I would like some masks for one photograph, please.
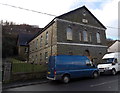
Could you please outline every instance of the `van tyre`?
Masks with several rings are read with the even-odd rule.
[[[111,75],[116,75],[116,70],[114,69],[112,69],[111,73],[113,74]]]
[[[69,83],[70,79],[70,76],[68,75],[64,75],[62,78],[62,82],[66,84]]]
[[[99,74],[97,71],[95,71],[92,76],[92,78],[98,78]]]

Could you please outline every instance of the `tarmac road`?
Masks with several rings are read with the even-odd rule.
[[[7,89],[4,91],[118,91],[120,88],[120,74],[119,72],[116,76],[108,75],[103,75],[96,79],[84,78],[72,80],[69,84],[64,84],[58,81],[50,81],[46,83],[39,84],[26,86],[14,88]]]

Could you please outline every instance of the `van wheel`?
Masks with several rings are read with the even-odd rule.
[[[97,78],[99,75],[100,74],[96,71],[95,71],[92,76],[92,78]]]
[[[62,82],[66,84],[70,81],[70,76],[68,75],[64,75],[62,78]]]
[[[116,70],[114,69],[112,69],[111,73],[113,74],[111,75],[116,75]]]

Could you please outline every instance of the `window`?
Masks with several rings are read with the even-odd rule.
[[[27,53],[28,52],[28,48],[26,47],[25,49],[25,53]]]
[[[38,60],[38,59],[36,54],[36,64]]]
[[[38,38],[36,41],[36,50],[38,47]]]
[[[88,35],[86,31],[83,31],[83,39],[84,41],[88,41]]]
[[[32,63],[34,63],[34,56],[32,56]]]
[[[47,46],[48,42],[48,32],[46,32],[46,41],[45,43]]]
[[[96,35],[97,39],[97,43],[101,43],[100,37],[100,33],[97,33]]]
[[[67,29],[67,40],[72,40],[72,30],[69,26]]]
[[[49,59],[48,58],[48,52],[45,52],[45,60]]]
[[[86,19],[82,19],[83,24],[84,23],[88,23],[88,20]]]
[[[40,53],[40,61],[42,61],[42,53]]]
[[[79,40],[82,41],[82,35],[80,31],[79,34]]]
[[[34,47],[33,46],[32,51],[34,51]],[[35,46],[34,44],[34,40],[32,45]]]
[[[40,40],[40,47],[42,47],[42,45],[43,37],[41,35]]]
[[[89,39],[91,43],[92,41],[92,34],[90,32]]]

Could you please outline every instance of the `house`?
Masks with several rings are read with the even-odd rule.
[[[42,33],[38,34],[33,38],[29,41],[29,62],[34,63],[43,63],[48,62],[48,60],[49,56],[54,55],[84,55],[86,56],[96,63],[101,61],[101,59],[103,56],[107,51],[107,46],[105,46],[106,42],[106,34],[105,32],[106,28],[90,11],[84,6],[64,14],[56,17],[47,25],[42,29]]]
[[[26,61],[25,60],[27,61],[28,57],[28,43],[27,42],[32,38],[34,38],[32,37],[36,34],[28,34],[22,33],[18,35],[17,40],[18,54],[18,55],[21,59],[22,60]]]
[[[119,47],[120,45],[120,41],[118,40],[116,40],[116,42],[110,46],[107,50],[109,51],[107,52],[120,52],[120,47]]]

